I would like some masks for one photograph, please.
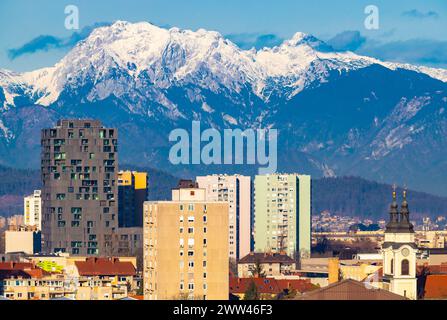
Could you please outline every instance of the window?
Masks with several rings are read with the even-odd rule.
[[[407,259],[403,259],[405,260],[402,260],[401,265],[401,275],[409,275],[409,261]]]
[[[390,265],[391,263],[390,268],[390,273],[393,274],[394,274],[394,259],[391,259]]]
[[[189,227],[188,229],[188,233],[190,234],[194,233],[194,228],[193,227]]]
[[[194,222],[194,216],[188,216],[188,222]]]

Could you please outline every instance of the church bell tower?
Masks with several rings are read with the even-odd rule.
[[[392,292],[406,297],[413,300],[417,299],[416,257],[417,247],[415,243],[414,228],[410,221],[406,190],[403,191],[403,199],[400,212],[398,210],[398,206],[396,200],[396,191],[394,186],[392,202],[390,206],[390,220],[386,226],[384,243],[382,247],[383,263],[383,288]]]

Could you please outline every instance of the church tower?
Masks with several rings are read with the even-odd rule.
[[[416,257],[417,247],[415,243],[414,228],[410,221],[406,190],[403,191],[403,200],[399,214],[396,199],[396,191],[394,187],[393,194],[393,199],[390,208],[390,220],[386,226],[385,235],[385,240],[382,247],[383,263],[383,288],[392,292],[406,297],[413,300],[417,299]]]

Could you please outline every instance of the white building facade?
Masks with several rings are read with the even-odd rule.
[[[206,189],[206,196],[209,201],[224,201],[229,203],[229,255],[230,259],[238,260],[249,254],[251,249],[252,213],[252,203],[251,199],[252,195],[251,177],[240,175],[210,175],[206,176],[198,176],[196,180],[200,188]]]
[[[39,230],[41,230],[41,226],[42,224],[41,220],[42,217],[41,206],[42,208],[41,190],[35,190],[33,194],[28,196],[24,198],[24,224],[28,226],[35,226]]]

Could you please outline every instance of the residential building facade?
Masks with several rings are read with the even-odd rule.
[[[296,269],[296,264],[294,259],[285,254],[275,253],[258,253],[252,252],[242,258],[238,262],[238,278],[261,277],[259,276],[267,277],[276,277],[289,274]],[[263,274],[255,274],[259,271]],[[258,267],[260,270],[257,270]]]
[[[44,247],[44,252],[67,252],[73,255],[110,255],[111,249],[111,242],[110,238],[118,226],[117,186],[118,146],[118,134],[117,129],[104,127],[98,120],[60,120],[54,128],[43,129],[41,136],[41,170],[43,187],[42,192],[42,228]]]
[[[143,278],[145,299],[152,300],[179,299],[204,299],[211,300],[222,299],[226,300],[229,296],[228,289],[229,260],[228,253],[228,203],[211,201],[206,200],[206,190],[198,188],[195,184],[184,185],[172,191],[172,201],[163,201],[145,202],[144,209],[144,271]]]
[[[254,185],[254,212],[255,226],[254,231],[255,247],[255,251],[260,252],[286,252],[289,256],[294,257],[298,253],[302,256],[309,256],[311,245],[311,178],[309,175],[289,174],[271,174],[269,175],[256,175]]]
[[[196,178],[199,188],[205,188],[208,201],[225,201],[229,203],[229,255],[230,259],[238,260],[248,254],[251,250],[251,237],[252,227],[251,223],[252,201],[252,192],[251,177],[239,175],[210,175],[206,176],[199,176]]]
[[[42,208],[41,190],[35,190],[33,194],[25,197],[24,200],[24,224],[28,226],[35,226],[40,231],[42,227],[41,223],[42,219]]]
[[[41,233],[34,225],[33,227],[27,226],[18,226],[11,225],[7,231],[5,231],[5,254],[22,252],[26,254],[35,254],[41,252]]]

